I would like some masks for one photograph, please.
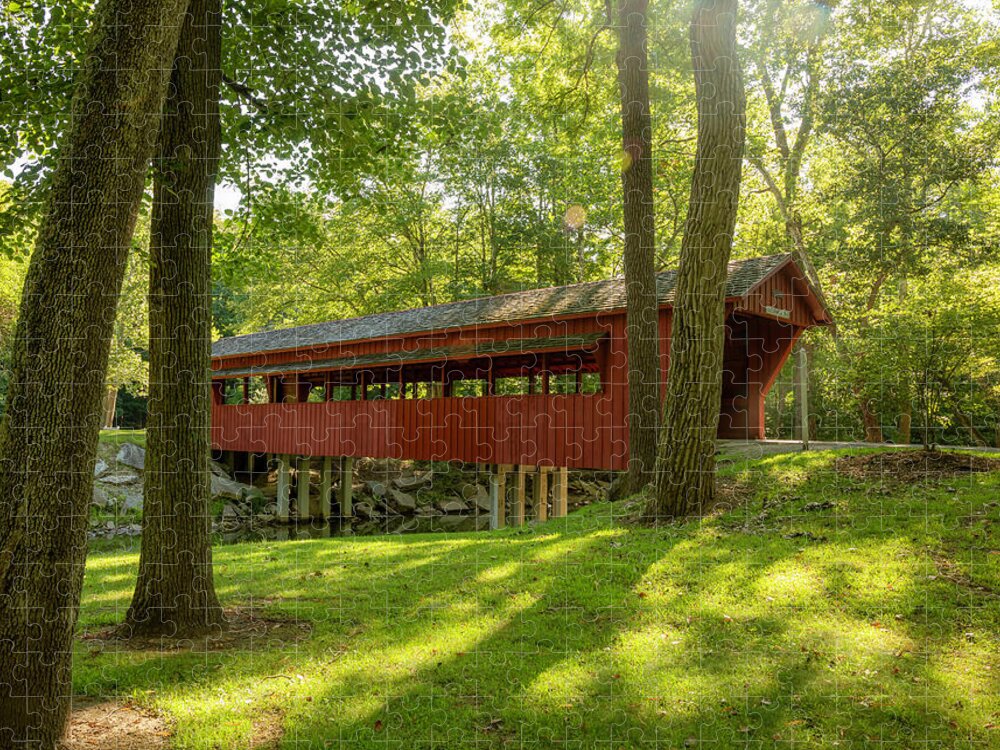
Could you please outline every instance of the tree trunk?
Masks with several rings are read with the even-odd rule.
[[[621,105],[623,144],[623,204],[625,239],[624,244],[624,278],[626,286],[626,322],[629,398],[629,465],[624,484],[617,488],[616,494],[625,495],[639,491],[651,481],[655,463],[660,401],[660,352],[654,252],[654,212],[653,208],[651,120],[649,98],[647,49],[647,0],[619,0],[619,50],[617,60]]]
[[[7,413],[0,434],[0,747],[46,750],[55,747],[63,732],[72,697],[71,658],[87,545],[87,523],[114,318],[148,166],[154,148],[167,81],[187,0],[104,0],[96,11],[90,50],[76,85],[69,128],[52,180],[47,207],[26,278],[13,349]]]
[[[862,395],[860,391],[856,390],[859,400],[859,405],[861,412],[865,435],[864,442],[877,443],[884,442],[884,436],[880,421],[877,413],[873,411],[871,403],[867,398]]]
[[[210,540],[210,378],[211,316],[210,273],[214,188],[220,150],[219,102],[221,30],[219,0],[193,0],[182,30],[165,109],[155,173],[151,229],[149,309],[150,373],[143,525],[139,574],[133,599],[125,620],[125,632],[189,637],[223,626],[224,618],[214,589]]]
[[[745,136],[745,91],[735,45],[737,0],[696,0],[690,30],[690,37],[698,107],[698,141],[689,208],[682,245],[673,312],[671,359],[656,470],[656,492],[647,505],[646,514],[651,520],[685,515],[707,508],[714,498],[716,440],[721,400],[726,284],[738,203]]]
[[[912,408],[909,402],[904,406],[904,410],[900,415],[898,423],[899,436],[897,442],[902,445],[910,445],[912,438]]]
[[[104,406],[103,427],[107,429],[113,429],[116,410],[118,390],[117,386],[108,386],[105,395]]]

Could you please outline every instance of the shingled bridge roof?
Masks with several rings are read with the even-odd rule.
[[[625,281],[620,278],[564,286],[535,289],[396,312],[385,313],[224,338],[213,344],[212,354],[215,358],[326,345],[474,326],[624,309],[626,297]],[[790,258],[790,253],[735,261],[729,263],[726,298],[742,298]],[[657,294],[660,305],[672,303],[678,271],[671,270],[657,274]]]

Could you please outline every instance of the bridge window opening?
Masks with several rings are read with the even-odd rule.
[[[529,379],[526,377],[498,377],[495,382],[495,395],[502,396],[512,396],[525,395],[528,393]]]
[[[340,379],[336,380],[332,379],[328,379],[325,384],[324,390],[327,401],[347,401],[356,400],[356,383]]]
[[[247,376],[213,380],[216,402],[228,405],[248,403],[318,403],[327,401],[456,398],[478,398],[491,396],[558,395],[598,393],[604,389],[596,352],[583,350],[564,352],[557,351],[538,354],[528,351],[504,356],[486,355],[464,360],[458,359],[436,362],[386,365],[354,370],[332,370],[325,372],[288,372],[265,376]]]
[[[452,397],[479,397],[488,395],[488,381],[484,379],[468,378],[460,378],[452,381]]]
[[[562,395],[574,394],[578,392],[578,382],[576,373],[568,373],[557,375],[550,375],[549,380],[549,392],[553,394]]]
[[[243,379],[224,379],[222,388],[223,394],[222,400],[225,405],[235,405],[244,403],[244,394]]]
[[[245,403],[252,404],[265,404],[269,403],[269,397],[266,378],[262,376],[250,376],[244,379]]]
[[[579,392],[586,394],[593,394],[600,393],[603,391],[601,373],[597,372],[580,372],[581,382],[581,386]]]

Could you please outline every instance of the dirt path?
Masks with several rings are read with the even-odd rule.
[[[73,701],[70,723],[64,743],[65,750],[166,750],[170,746],[169,741],[172,731],[166,722],[154,712],[131,704],[98,698],[76,697]]]

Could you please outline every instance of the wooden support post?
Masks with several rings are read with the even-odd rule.
[[[332,486],[333,468],[332,457],[326,455],[322,461],[320,482],[319,503],[316,515],[322,519],[328,519],[331,515],[331,504]]]
[[[311,508],[309,507],[310,485],[310,459],[307,457],[299,457],[296,464],[297,474],[297,500],[298,520],[310,519],[311,515]]]
[[[279,521],[286,522],[289,520],[290,510],[290,463],[291,457],[287,455],[279,455],[277,458],[277,475],[276,479],[277,489],[276,501],[277,511],[277,517]]]
[[[349,518],[353,517],[352,487],[353,481],[353,457],[343,456],[340,460],[340,481],[338,498],[340,507],[340,514],[342,518]]]
[[[548,517],[548,480],[551,467],[538,467],[533,483],[533,508],[536,520],[540,522],[545,522]]]
[[[498,465],[495,472],[491,474],[489,484],[491,508],[491,529],[497,529],[504,528],[506,524],[506,474],[510,467],[506,465]]]
[[[512,517],[512,525],[519,526],[525,524],[526,514],[526,481],[527,473],[532,470],[532,467],[520,465],[516,467],[516,494]]]
[[[554,470],[552,491],[553,517],[557,518],[564,517],[568,514],[568,469],[565,467],[559,467]]]
[[[799,407],[799,412],[802,447],[803,451],[809,450],[809,417],[808,394],[808,356],[805,347],[800,345],[797,354],[798,359],[797,363]]]

